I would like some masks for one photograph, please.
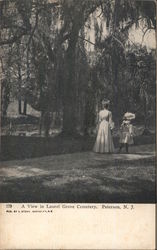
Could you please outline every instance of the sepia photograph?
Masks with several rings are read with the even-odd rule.
[[[134,0],[0,0],[0,86],[1,90],[0,119],[1,134],[0,169],[0,203],[123,203],[156,204],[156,167],[155,163],[156,151],[156,1]]]

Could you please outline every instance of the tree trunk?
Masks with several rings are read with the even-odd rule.
[[[22,114],[21,103],[21,99],[19,99],[18,102],[18,113],[21,114]]]
[[[91,131],[91,128],[95,126],[95,105],[96,105],[95,101],[95,97],[94,93],[95,94],[92,89],[92,87],[89,87],[86,92],[85,106],[84,119],[84,135],[88,135],[89,133],[89,128]]]
[[[146,98],[144,98],[144,128],[147,129],[147,107]]]
[[[41,114],[39,122],[39,135],[43,134],[42,133],[43,121],[43,114],[44,116],[43,111],[41,111]]]
[[[48,137],[49,135],[50,128],[51,124],[52,118],[50,115],[50,112],[48,111],[46,111],[44,115],[44,122],[45,136]]]
[[[76,134],[76,90],[75,71],[75,51],[77,39],[76,40],[76,36],[75,39],[71,39],[69,42],[69,44],[66,55],[66,67],[64,87],[63,107],[63,134],[70,135]]]
[[[120,97],[119,92],[119,85],[118,80],[119,82],[118,75],[118,60],[116,54],[115,50],[114,52],[113,50],[112,59],[112,85],[113,101],[113,114],[115,121],[116,119],[117,125],[119,122],[119,115],[118,117],[119,111],[119,101]]]
[[[144,106],[144,130],[142,134],[145,135],[150,135],[151,133],[148,128],[147,119],[147,105],[146,98],[144,98],[144,104],[143,102]]]
[[[24,101],[23,114],[26,115],[27,113],[27,101],[26,100]]]

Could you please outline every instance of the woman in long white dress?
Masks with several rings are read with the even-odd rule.
[[[113,129],[114,125],[113,121],[112,120],[112,115],[111,111],[108,110],[109,105],[109,101],[108,100],[104,100],[102,103],[104,109],[99,112],[98,125],[98,131],[96,141],[94,146],[93,151],[97,153],[113,153],[114,151],[114,147],[111,130]]]

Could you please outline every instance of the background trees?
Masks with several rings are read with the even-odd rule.
[[[142,44],[138,45],[131,42],[129,36],[132,29],[142,27],[143,33],[143,39],[147,32],[156,28],[155,11],[155,3],[152,1],[112,0],[81,0],[77,1],[65,0],[58,1],[42,0],[11,0],[9,1],[1,1],[0,40],[0,50],[3,69],[2,92],[2,104],[3,116],[7,115],[7,111],[10,95],[18,100],[18,107],[19,114],[27,114],[27,103],[37,110],[41,112],[40,129],[44,126],[46,135],[48,135],[51,122],[53,121],[62,126],[62,132],[67,135],[72,135],[80,131],[87,133],[89,129],[94,126],[98,110],[100,108],[101,100],[104,96],[111,100],[111,106],[115,120],[118,126],[120,118],[125,111],[129,110],[137,113],[139,120],[142,119],[143,123],[147,126],[150,115],[153,115],[155,108],[155,57],[152,50],[148,51]],[[24,107],[21,106],[21,101],[24,101]]]

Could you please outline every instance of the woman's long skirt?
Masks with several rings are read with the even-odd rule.
[[[114,151],[114,146],[112,136],[111,129],[108,121],[103,120],[100,124],[99,127],[96,140],[93,150],[94,152],[99,153],[113,153]]]

